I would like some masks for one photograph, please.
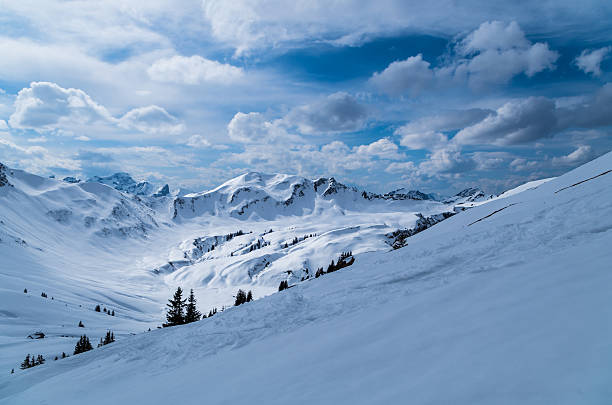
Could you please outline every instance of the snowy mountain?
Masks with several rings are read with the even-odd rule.
[[[522,186],[494,198],[469,191],[446,203],[401,190],[380,196],[342,185],[332,178],[312,180],[286,175],[245,174],[212,190],[182,197],[146,198],[128,194],[98,183],[64,183],[0,166],[0,303],[0,369],[16,371],[0,375],[0,403],[81,403],[86,396],[88,403],[169,403],[181,392],[181,403],[227,403],[247,399],[256,403],[403,403],[407,397],[416,403],[525,403],[605,403],[610,393],[609,387],[612,332],[605,326],[612,313],[609,246],[612,242],[612,152],[565,175]],[[157,330],[162,321],[165,303],[177,286],[195,290],[201,310],[231,305],[237,288],[252,290],[256,300],[189,325]],[[70,353],[82,332],[96,339],[110,329],[116,332],[116,343],[23,371],[16,369],[26,353],[41,353],[48,359],[64,351]],[[314,278],[314,272],[350,250],[356,262],[335,272]],[[473,207],[452,216],[456,205],[472,197]],[[115,317],[92,310],[96,304],[116,311]],[[389,234],[403,235],[402,243],[391,248]],[[276,293],[281,281],[288,281],[290,289]],[[40,329],[45,339],[26,338]],[[95,218],[87,228],[86,216]]]
[[[104,184],[127,193],[144,196],[153,194],[155,192],[154,187],[152,184],[146,181],[137,182],[127,173],[121,172],[105,177],[94,176],[86,181],[89,182],[94,182]]]

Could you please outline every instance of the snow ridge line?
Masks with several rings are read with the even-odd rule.
[[[514,205],[519,204],[517,203],[512,203],[491,213],[486,216],[479,219],[467,225],[468,226],[470,226],[487,218],[501,211]]]
[[[562,188],[556,191],[555,190],[555,194],[566,189],[573,187],[588,181],[612,172],[612,169],[611,169],[592,177],[573,184],[569,186]]]

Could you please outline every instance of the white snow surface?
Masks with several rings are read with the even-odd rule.
[[[612,396],[612,174],[611,152],[564,175],[460,213],[408,239],[406,247],[391,252],[384,242],[385,232],[415,223],[415,212],[434,213],[450,210],[446,205],[430,201],[374,201],[370,206],[347,191],[334,200],[317,193],[297,206],[308,210],[277,213],[269,209],[292,195],[277,176],[279,186],[269,193],[270,179],[263,179],[265,186],[250,185],[256,198],[270,196],[264,211],[250,211],[248,219],[239,219],[231,196],[244,185],[232,185],[188,198],[214,194],[216,205],[205,204],[175,218],[172,199],[138,204],[109,187],[86,191],[78,184],[61,184],[15,171],[7,178],[14,188],[0,187],[0,258],[0,365],[7,371],[0,375],[0,404],[165,404],[179,401],[183,404],[250,402],[272,404],[375,404],[402,403],[429,404],[607,404]],[[201,309],[231,303],[231,292],[240,287],[253,289],[256,300],[189,325],[157,330],[165,301],[177,284],[197,290]],[[86,332],[96,340],[108,327],[119,332],[117,342],[64,360],[50,361],[49,354],[71,350],[79,333]],[[302,283],[283,272],[323,266],[343,250],[353,250],[357,261],[351,266]],[[200,252],[191,241],[200,236],[201,246],[239,228],[248,233],[221,244],[211,252]],[[47,356],[47,364],[9,374],[28,352]],[[130,228],[141,222],[144,232],[99,232],[103,218],[108,229]],[[25,339],[24,332],[44,328],[52,336],[38,341]],[[271,244],[252,253],[243,250],[260,237]],[[91,310],[96,303],[115,308],[116,318]],[[284,250],[281,245],[295,236],[318,234]],[[279,281],[288,277],[293,288],[274,294]],[[86,212],[97,219],[89,229],[80,223]],[[123,205],[131,216],[113,216],[113,207]],[[73,213],[46,214],[62,205]],[[95,193],[96,210],[86,201]],[[262,269],[258,261],[265,259],[273,263]],[[151,326],[153,331],[130,335]],[[87,328],[75,327],[81,318]]]

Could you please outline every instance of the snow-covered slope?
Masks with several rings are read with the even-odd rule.
[[[0,404],[60,403],[65,404],[149,403],[163,404],[179,400],[182,404],[251,402],[271,404],[304,403],[533,404],[606,404],[612,396],[612,335],[611,254],[612,236],[612,154],[608,154],[569,173],[522,192],[464,211],[408,239],[406,248],[357,254],[354,265],[336,272],[302,282],[289,289],[228,310],[193,324],[122,337],[117,342],[84,354],[0,377]]]
[[[77,334],[84,332],[98,337],[111,327],[121,337],[161,325],[166,301],[177,286],[194,289],[203,310],[230,305],[238,288],[252,290],[258,298],[275,292],[282,280],[293,282],[313,276],[318,267],[325,267],[343,251],[352,251],[355,255],[390,249],[386,234],[400,228],[411,228],[417,220],[417,212],[428,216],[453,209],[436,201],[403,200],[393,201],[378,197],[364,198],[359,191],[341,185],[332,179],[315,182],[295,176],[253,174],[241,176],[204,195],[213,195],[220,201],[214,214],[199,212],[197,216],[173,218],[176,198],[169,195],[165,186],[154,196],[141,196],[117,190],[119,183],[107,185],[96,182],[66,182],[37,176],[2,166],[0,174],[0,286],[0,342],[11,350],[0,350],[0,369],[16,367],[31,346],[47,357],[72,350]],[[234,214],[234,206],[251,205],[262,195],[283,203],[253,208],[249,217]],[[97,304],[117,311],[114,319],[93,311]],[[48,337],[34,343],[25,337],[40,329]],[[314,188],[295,191],[295,184],[307,184]],[[317,205],[316,210],[298,210],[308,204]],[[79,319],[86,325],[84,330],[77,328]],[[293,197],[289,210],[284,203]],[[119,180],[125,176],[110,176]],[[40,296],[45,291],[49,299]]]

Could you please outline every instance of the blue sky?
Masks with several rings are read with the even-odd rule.
[[[88,2],[42,1],[0,2],[0,162],[44,175],[87,177],[125,171],[140,179],[198,190],[209,188],[245,171],[286,172],[310,177],[329,176],[379,192],[402,187],[447,193],[478,185],[490,192],[499,192],[529,180],[558,175],[612,149],[612,4],[604,1],[479,2],[475,1],[416,2],[395,0],[367,1],[189,0],[179,3],[164,0]]]

